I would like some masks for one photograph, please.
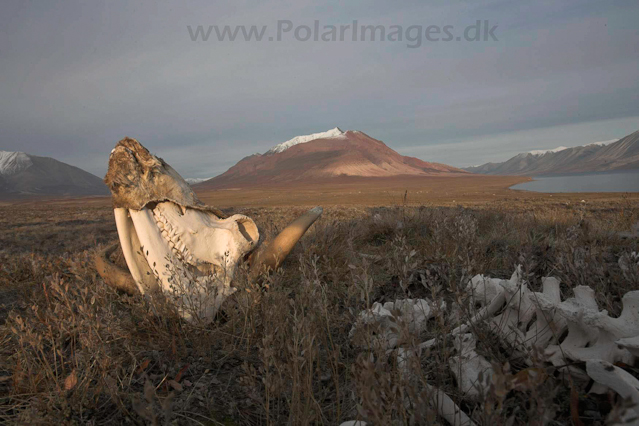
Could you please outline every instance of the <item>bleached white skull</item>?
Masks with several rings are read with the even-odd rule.
[[[138,292],[151,295],[161,295],[176,306],[180,315],[189,320],[211,320],[224,300],[236,290],[230,285],[238,263],[245,258],[249,261],[253,278],[265,270],[277,268],[297,241],[322,212],[321,208],[313,209],[290,225],[268,245],[264,245],[247,259],[247,255],[256,248],[260,237],[257,226],[249,217],[237,214],[228,217],[220,211],[201,203],[186,181],[172,168],[161,159],[153,155],[134,139],[126,138],[117,144],[110,156],[109,167],[105,180],[112,193],[115,217],[120,243],[130,274],[109,261],[109,255],[118,245],[110,247],[96,255],[96,267],[101,276],[112,286],[130,293]]]

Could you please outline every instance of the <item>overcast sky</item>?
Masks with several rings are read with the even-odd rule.
[[[59,159],[103,177],[111,148],[124,136],[134,137],[152,151],[166,160],[185,177],[208,177],[221,173],[244,156],[265,150],[294,136],[328,130],[333,127],[364,131],[403,154],[462,167],[502,159],[523,151],[577,145],[620,137],[639,128],[639,1],[589,0],[491,1],[466,0],[406,1],[372,0],[326,1],[117,1],[1,1],[0,8],[0,150],[20,151]],[[326,25],[383,25],[389,34],[395,24],[402,26],[403,41],[353,41],[348,30],[344,41],[304,41],[304,25],[313,28],[317,19],[321,35]],[[267,26],[262,41],[244,41],[240,32],[235,41],[218,41],[214,29],[208,40],[193,41],[187,26],[194,30],[199,26]],[[407,30],[411,26],[452,25],[452,41],[415,41],[417,29]],[[464,30],[479,20],[488,20],[496,40],[465,41]],[[292,29],[277,39],[278,21],[291,21]]]

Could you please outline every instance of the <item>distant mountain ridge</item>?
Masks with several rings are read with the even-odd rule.
[[[33,195],[66,196],[109,195],[108,189],[101,179],[81,169],[48,157],[41,157],[19,152],[0,151],[0,197],[5,198],[15,196]]]
[[[559,174],[568,173],[592,172],[622,170],[639,168],[639,130],[627,136],[618,140],[598,142],[576,147],[561,147],[551,150],[537,150],[519,154],[506,161],[497,163],[488,163],[478,166],[470,167],[463,169],[473,173],[493,175],[522,175],[526,176]]]
[[[415,176],[423,176],[449,174],[466,174],[463,170],[443,164],[427,162],[416,158],[403,156],[390,148],[382,142],[371,137],[360,131],[343,131],[336,127],[329,131],[296,137],[272,148],[263,155],[255,154],[244,158],[223,174],[197,185],[201,188],[224,188],[228,187],[272,184],[313,182],[319,179],[329,179],[339,177],[387,177],[408,175]]]

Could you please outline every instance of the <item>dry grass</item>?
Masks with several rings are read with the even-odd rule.
[[[426,297],[449,302],[464,301],[463,284],[476,273],[509,278],[517,264],[522,264],[533,289],[539,289],[541,276],[559,276],[565,297],[575,285],[589,285],[597,291],[600,307],[619,314],[621,295],[638,286],[637,275],[623,274],[617,259],[639,248],[638,240],[622,239],[615,232],[628,230],[639,218],[639,202],[631,197],[605,201],[531,198],[496,201],[470,208],[441,206],[331,207],[302,240],[280,271],[260,286],[247,281],[245,272],[238,275],[238,294],[226,303],[223,315],[207,328],[185,323],[173,315],[157,316],[146,301],[118,294],[103,284],[88,260],[96,246],[117,239],[111,210],[104,201],[14,205],[0,207],[0,422],[11,424],[292,424],[333,424],[358,418],[373,424],[436,424],[440,421],[430,406],[426,383],[442,388],[459,402],[458,391],[447,366],[453,343],[444,339],[414,365],[410,380],[402,379],[395,362],[377,350],[362,350],[352,345],[347,335],[358,313],[375,301],[384,302],[406,297]],[[484,331],[478,350],[503,372],[496,375],[501,384],[488,392],[483,403],[461,405],[480,425],[541,424],[544,416],[554,418],[546,424],[570,423],[570,389],[547,369],[548,377],[525,392],[508,389],[507,382],[522,367],[489,331]],[[234,209],[254,218],[264,233],[271,235],[304,210],[300,208]],[[584,424],[601,424],[615,401],[579,394],[579,414]],[[403,333],[402,338],[408,345],[445,334],[456,324],[443,312],[421,337]]]

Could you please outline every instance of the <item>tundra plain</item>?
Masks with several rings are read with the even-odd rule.
[[[249,282],[243,270],[234,283],[239,290],[212,325],[202,326],[185,322],[138,297],[125,296],[104,285],[90,262],[96,248],[118,239],[109,197],[45,200],[26,199],[0,203],[0,422],[8,424],[180,424],[227,425],[332,424],[359,419],[371,425],[446,424],[429,404],[425,383],[443,389],[478,425],[553,424],[599,425],[614,417],[624,403],[611,395],[592,395],[567,383],[541,360],[535,366],[544,374],[524,390],[514,389],[509,383],[527,368],[489,329],[475,331],[481,335],[477,351],[491,362],[502,385],[491,388],[480,403],[464,401],[447,366],[455,345],[446,338],[421,356],[410,381],[402,379],[397,365],[382,352],[362,350],[350,342],[349,332],[359,313],[375,302],[424,297],[437,302],[466,304],[465,283],[477,273],[507,279],[520,264],[532,290],[540,289],[542,276],[561,278],[562,295],[569,297],[574,286],[587,285],[595,289],[599,306],[618,316],[623,294],[639,287],[639,270],[622,271],[618,259],[639,250],[638,237],[623,238],[639,220],[639,194],[545,194],[508,190],[509,186],[529,178],[486,176],[462,176],[441,178],[345,179],[293,187],[286,185],[197,192],[202,201],[231,213],[244,213],[255,220],[264,236],[272,236],[310,206],[322,205],[326,211],[295,248],[280,270],[259,283]],[[403,333],[402,338],[414,344],[449,333],[454,325],[445,312],[431,320],[427,332],[419,336]],[[637,366],[623,366],[637,377]]]

